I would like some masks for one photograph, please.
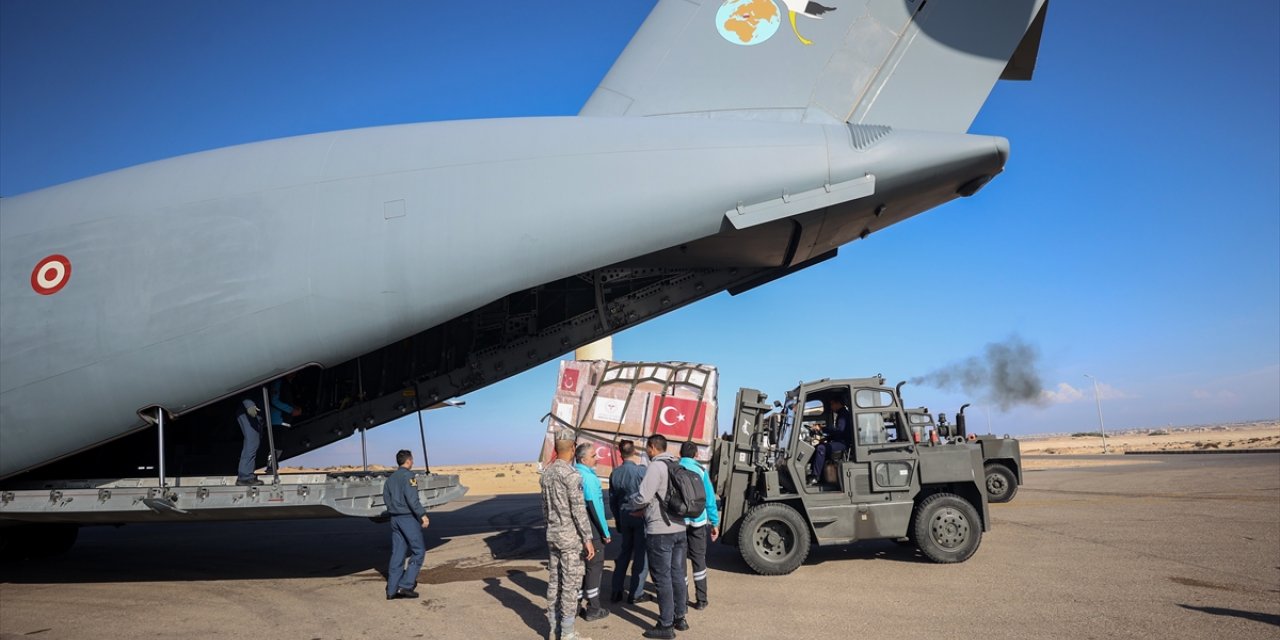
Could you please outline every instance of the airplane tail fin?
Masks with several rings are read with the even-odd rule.
[[[671,116],[889,125],[897,128],[957,132],[966,131],[998,79],[1030,79],[1049,0],[725,0],[660,0],[579,114],[586,116]]]

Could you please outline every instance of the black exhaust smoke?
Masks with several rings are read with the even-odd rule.
[[[1002,342],[986,344],[983,356],[972,356],[922,376],[911,379],[912,384],[924,384],[944,390],[959,390],[997,405],[1003,410],[1019,405],[1033,405],[1040,406],[1044,405],[1042,378],[1038,370],[1039,353],[1037,348],[1025,342],[1016,334]]]

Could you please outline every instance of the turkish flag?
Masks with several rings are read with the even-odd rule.
[[[620,466],[622,462],[621,457],[616,447],[609,443],[602,444],[593,442],[596,446],[597,466],[606,466],[612,468]]]
[[[697,400],[681,398],[673,396],[657,396],[657,400],[653,408],[652,433],[663,435],[675,441],[702,440],[705,436],[708,409],[705,404]]]
[[[563,373],[560,384],[560,389],[563,391],[576,392],[578,387],[578,383],[580,371],[572,368],[566,368]]]

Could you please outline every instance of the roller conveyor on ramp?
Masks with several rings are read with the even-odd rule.
[[[6,521],[45,523],[115,524],[144,522],[217,521],[344,517],[376,517],[386,515],[381,492],[390,472],[312,473],[280,474],[279,481],[256,486],[237,486],[235,476],[169,477],[162,488],[157,477],[104,480],[63,480],[20,483],[0,488],[0,526]],[[416,481],[422,503],[428,509],[462,497],[467,491],[457,476],[417,472]]]

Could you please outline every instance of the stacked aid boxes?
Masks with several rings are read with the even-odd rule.
[[[702,364],[678,362],[618,362],[598,361],[562,361],[550,412],[546,417],[547,428],[539,460],[544,465],[554,457],[554,440],[559,436],[596,445],[598,458],[596,471],[603,479],[621,462],[616,447],[621,440],[632,440],[642,452],[649,436],[659,433],[668,439],[670,453],[678,456],[680,443],[692,441],[699,445],[698,459],[706,462],[710,457],[709,444],[717,436],[716,397],[718,376],[715,367]]]

